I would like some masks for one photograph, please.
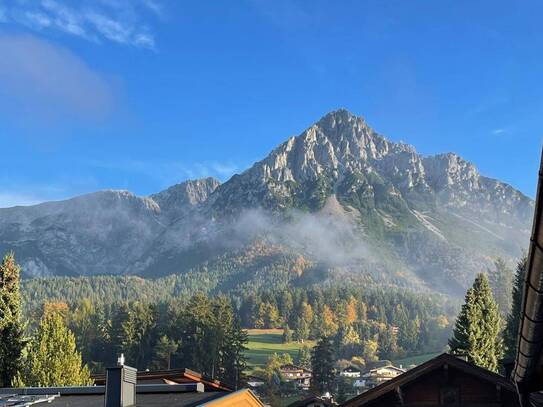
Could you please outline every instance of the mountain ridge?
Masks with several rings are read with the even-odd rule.
[[[420,280],[434,289],[443,290],[451,278],[460,292],[477,270],[482,271],[497,254],[513,260],[528,239],[533,201],[506,183],[483,176],[472,163],[453,153],[422,156],[409,144],[391,142],[368,126],[364,120],[342,108],[326,115],[299,135],[288,139],[272,150],[268,156],[223,183],[213,178],[186,181],[146,197],[139,197],[127,191],[101,191],[59,202],[51,202],[29,207],[0,209],[0,250],[15,250],[28,276],[114,274],[136,274],[150,276],[178,273],[201,268],[215,257],[250,248],[255,239],[280,247],[284,254],[304,255],[332,281],[336,275],[373,274],[376,279],[389,277],[393,280]]]

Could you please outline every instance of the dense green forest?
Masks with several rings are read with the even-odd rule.
[[[201,293],[196,297],[192,297],[205,283],[188,288],[185,284],[186,276],[174,275],[150,281],[136,277],[118,277],[108,276],[27,280],[22,282],[25,313],[31,321],[38,321],[45,303],[64,303],[69,324],[75,335],[84,360],[95,372],[114,361],[117,354],[123,351],[128,357],[128,361],[139,368],[189,367],[207,374],[216,375],[214,364],[206,360],[207,351],[199,353],[187,348],[187,339],[179,336],[192,310],[202,308],[208,301],[216,312],[209,312],[209,318],[218,318],[217,321],[233,321],[243,328],[284,328],[290,340],[302,341],[324,337],[333,338],[338,358],[349,359],[359,357],[359,364],[380,359],[395,359],[408,355],[441,351],[445,348],[459,304],[447,297],[417,293],[392,287],[379,288],[316,286],[308,288],[296,287],[269,290],[244,287],[217,296]]]

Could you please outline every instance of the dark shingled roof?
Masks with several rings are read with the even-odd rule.
[[[172,393],[150,394],[138,394],[136,399],[137,401],[136,407],[161,407],[165,406],[174,407],[194,407],[221,397],[229,393],[223,392],[200,393],[194,392],[186,393]],[[62,395],[46,405],[52,407],[104,407],[104,395]]]
[[[193,383],[189,384],[181,384],[169,385],[165,384],[153,385],[137,385],[136,390],[136,407],[157,407],[161,406],[182,407],[194,407],[202,404],[234,393],[223,391],[204,392],[204,385],[201,383]],[[53,400],[41,404],[53,407],[103,407],[105,403],[105,386],[75,386],[73,387],[50,387],[40,388],[36,387],[22,388],[0,389],[0,395],[5,394],[19,395],[20,399],[26,396],[42,396],[47,395],[52,396],[56,396]]]

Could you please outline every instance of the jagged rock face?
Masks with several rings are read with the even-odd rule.
[[[369,128],[362,118],[354,116],[343,109],[327,115],[299,136],[291,138],[276,149],[267,157],[239,176],[222,185],[220,190],[225,192],[216,196],[217,207],[269,205],[273,208],[283,203],[293,192],[293,185],[306,185],[324,177],[330,180],[332,191],[346,175],[374,173],[392,184],[395,191],[407,199],[429,202],[460,208],[469,207],[476,212],[482,204],[487,211],[491,207],[499,212],[518,217],[523,224],[534,209],[531,200],[507,184],[481,176],[474,165],[451,153],[427,157],[419,156],[414,147],[401,143],[392,143]],[[235,193],[236,200],[232,199],[231,193]]]
[[[172,186],[162,192],[149,196],[160,208],[163,213],[167,213],[171,216],[179,216],[207,201],[208,198],[220,184],[218,180],[209,176],[208,178],[196,180],[191,180]]]
[[[364,269],[372,268],[385,276],[393,267],[404,271],[393,279],[416,278],[434,287],[457,285],[461,289],[468,285],[475,272],[484,270],[493,256],[516,257],[527,242],[533,207],[531,200],[507,184],[480,175],[475,166],[452,153],[423,157],[407,144],[391,142],[371,129],[364,120],[342,109],[325,116],[298,136],[289,139],[247,170],[222,184],[212,178],[185,182],[148,197],[138,197],[123,191],[105,191],[69,200],[22,208],[0,209],[0,250],[15,249],[27,275],[56,274],[135,273],[151,276],[183,271],[209,259],[217,253],[232,250],[258,237],[326,262],[319,254],[327,253],[326,247],[340,241],[342,246],[330,252],[330,267],[356,269],[363,257],[352,250],[380,254],[368,257]],[[315,240],[315,234],[325,234],[334,229],[338,235],[328,240]],[[338,261],[338,253],[347,253],[348,261]]]

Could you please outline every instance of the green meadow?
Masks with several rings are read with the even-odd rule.
[[[266,364],[268,357],[275,353],[289,353],[295,363],[298,354],[298,350],[305,345],[309,345],[311,348],[314,344],[314,341],[307,341],[303,344],[295,341],[286,344],[282,343],[282,339],[283,329],[247,329],[249,340],[247,346],[248,350],[246,352],[249,367],[253,369],[257,367],[264,368]]]

